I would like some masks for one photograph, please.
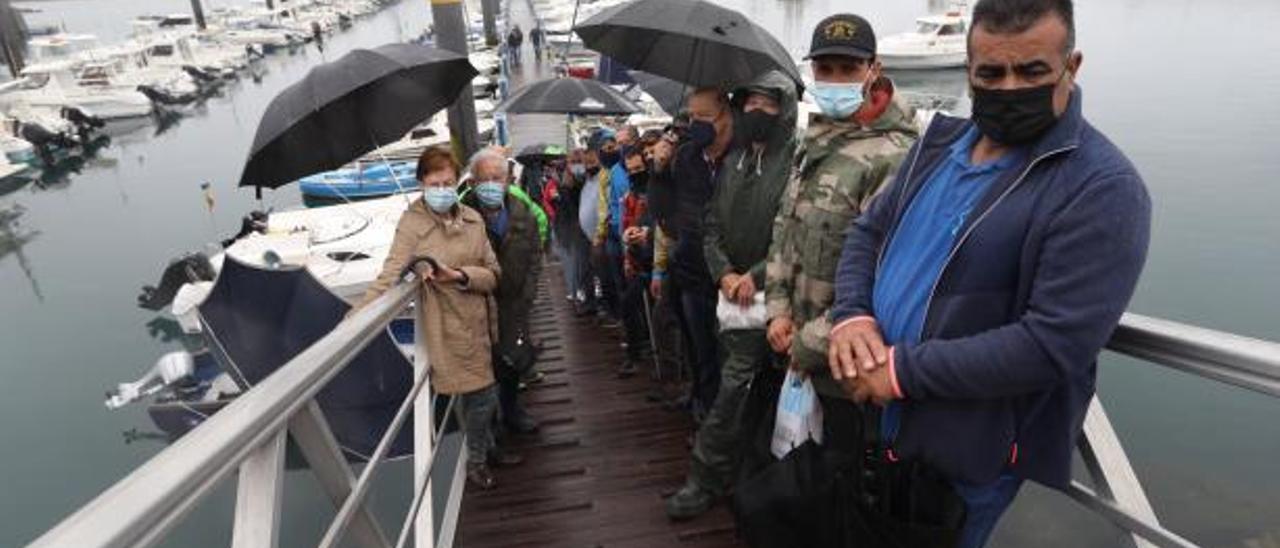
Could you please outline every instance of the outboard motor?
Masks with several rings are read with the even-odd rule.
[[[89,113],[77,106],[65,106],[60,109],[60,114],[62,118],[72,123],[76,129],[76,133],[79,138],[81,143],[86,143],[90,142],[94,131],[99,130],[105,126],[105,122],[100,118]]]
[[[118,409],[130,403],[159,392],[164,389],[194,382],[195,364],[193,356],[184,350],[163,355],[149,371],[139,380],[129,383],[120,383],[114,391],[108,392],[105,404],[108,409]]]
[[[33,145],[38,155],[46,165],[51,166],[55,163],[53,152],[54,148],[70,149],[77,145],[76,141],[61,132],[54,132],[40,125],[26,122],[20,124],[19,131],[19,136]]]
[[[171,262],[165,269],[158,287],[149,285],[143,287],[137,299],[138,306],[145,309],[157,311],[167,306],[172,302],[178,291],[185,284],[203,281],[212,281],[216,277],[216,273],[208,257],[200,253],[188,253]]]
[[[161,105],[176,105],[185,102],[171,94],[149,85],[139,85],[136,89],[154,103]]]
[[[252,61],[264,58],[266,55],[262,47],[251,44],[246,44],[245,46],[246,54],[250,61]]]
[[[266,234],[268,219],[268,213],[258,210],[256,210],[243,217],[241,227],[237,234],[230,238],[220,242],[224,249],[228,248],[240,239],[252,233],[256,232],[262,234]]]
[[[183,65],[181,68],[185,73],[189,75],[198,82],[202,84],[219,81],[219,76],[210,73],[198,67],[191,65]]]

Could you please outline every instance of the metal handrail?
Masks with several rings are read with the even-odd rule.
[[[1122,318],[1106,347],[1110,350],[1159,365],[1275,397],[1280,397],[1280,343],[1257,339],[1162,319],[1127,313]],[[1091,488],[1077,481],[1071,482],[1065,493],[1084,507],[1128,532],[1134,545],[1141,547],[1188,548],[1196,544],[1161,526],[1099,401],[1095,397],[1085,420],[1084,434],[1079,443],[1080,454],[1097,487]]]
[[[1248,389],[1274,397],[1280,397],[1280,343],[1248,337],[1153,317],[1126,313],[1106,347],[1117,352],[1206,378]]]
[[[343,323],[170,446],[166,448],[33,542],[34,547],[99,546],[146,546],[154,543],[259,447],[285,428],[288,421],[313,399],[320,390],[403,310],[417,292],[418,283],[400,283]]]

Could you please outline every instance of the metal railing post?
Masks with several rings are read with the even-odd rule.
[[[433,548],[435,544],[435,535],[432,487],[430,483],[430,470],[431,456],[434,451],[434,434],[435,422],[433,410],[434,396],[428,390],[420,394],[414,405],[414,485],[425,485],[420,509],[414,519],[414,547],[419,548]],[[414,363],[415,376],[421,376],[424,370],[429,370],[430,366],[425,331],[425,326],[421,320],[421,312],[424,308],[425,293],[420,284],[414,303]]]
[[[1091,401],[1084,422],[1083,433],[1077,445],[1081,456],[1094,483],[1097,495],[1105,500],[1111,501],[1135,516],[1155,526],[1159,526],[1159,521],[1136,475],[1099,399],[1095,396]],[[1154,548],[1151,543],[1130,531],[1129,535],[1136,548]]]
[[[256,450],[240,467],[238,478],[232,548],[275,548],[278,544],[280,522],[283,494],[283,481],[287,436],[282,430]]]

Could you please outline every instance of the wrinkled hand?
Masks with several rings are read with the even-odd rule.
[[[751,275],[741,275],[734,290],[734,294],[730,298],[740,306],[746,308],[752,305],[755,294],[757,290]]]
[[[441,264],[438,273],[437,271],[431,279],[437,283],[446,283],[459,282],[464,279],[464,274],[459,270]]]
[[[428,261],[420,260],[414,264],[414,271],[420,280],[425,283],[434,279],[434,269]]]
[[[719,283],[721,293],[725,298],[726,300],[735,301],[735,293],[741,276],[733,273],[722,276]]]
[[[829,338],[828,363],[833,378],[838,381],[845,379],[854,379],[859,376],[859,371],[870,372],[888,363],[888,350],[885,345],[877,323],[869,319],[850,323],[831,333]]]
[[[662,299],[662,280],[655,278],[650,281],[649,289],[651,296],[655,299]]]
[[[794,323],[790,316],[779,316],[769,322],[767,333],[767,339],[774,352],[781,354],[789,354],[791,347],[795,330]]]

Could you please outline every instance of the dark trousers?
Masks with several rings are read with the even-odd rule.
[[[720,363],[717,336],[717,320],[715,315],[716,291],[712,284],[689,283],[673,279],[672,288],[673,303],[680,303],[677,308],[685,350],[685,360],[692,373],[690,392],[691,405],[695,413],[704,413],[710,410],[718,392],[720,383]]]
[[[741,443],[744,432],[753,432],[759,425],[743,424],[743,408],[752,379],[758,370],[769,366],[772,354],[763,329],[724,331],[720,336],[726,356],[722,368],[718,395],[698,430],[694,443],[689,481],[718,496],[727,494],[732,483],[742,455]]]
[[[620,242],[610,238],[605,245],[605,252],[601,260],[603,264],[598,265],[597,274],[601,282],[602,294],[606,312],[616,319],[622,319],[622,299],[625,289],[623,273],[623,250]]]
[[[621,311],[624,325],[627,347],[626,355],[629,360],[642,360],[650,343],[649,339],[648,324],[646,320],[644,294],[648,289],[648,278],[644,276],[636,276],[626,281],[626,288],[623,294]]]

